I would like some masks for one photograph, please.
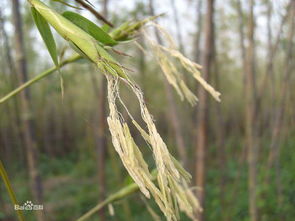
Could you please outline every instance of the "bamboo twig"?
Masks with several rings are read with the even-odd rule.
[[[92,215],[96,213],[101,209],[110,203],[121,199],[139,190],[139,188],[137,184],[136,183],[132,183],[127,186],[124,187],[115,193],[106,198],[104,201],[98,204],[86,213],[76,220],[77,221],[84,221],[91,217]],[[155,180],[157,172],[155,170],[153,171],[152,172],[152,176],[153,174],[152,180]]]
[[[103,16],[92,7],[90,7],[92,6],[88,4],[82,0],[74,0],[78,3],[84,8],[90,12],[98,19],[102,21],[111,27],[114,27],[114,25],[110,22]]]
[[[77,54],[67,59],[60,63],[59,67],[54,66],[46,70],[40,74],[36,76],[30,80],[21,85],[17,88],[12,91],[0,99],[0,104],[4,103],[6,101],[19,93],[26,88],[37,82],[42,79],[58,70],[60,68],[66,65],[67,64],[72,63],[82,58],[81,56]]]

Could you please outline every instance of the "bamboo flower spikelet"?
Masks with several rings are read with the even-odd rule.
[[[144,195],[149,198],[151,193],[160,208],[167,218],[167,220],[177,220],[178,208],[186,213],[189,217],[193,218],[196,211],[200,210],[200,208],[197,200],[188,187],[187,183],[191,177],[170,154],[166,145],[158,132],[151,115],[148,110],[144,101],[142,92],[136,84],[129,80],[124,80],[129,86],[138,98],[142,118],[145,123],[147,128],[147,132],[135,121],[119,96],[118,81],[114,76],[107,75],[108,83],[108,98],[110,110],[110,115],[108,118],[108,122],[112,136],[114,146],[129,173],[138,185]],[[127,124],[126,124],[117,110],[115,102],[116,104],[117,97],[128,112],[133,123],[142,136],[151,147],[155,161],[158,174],[157,175],[158,187],[153,184],[147,165],[145,162],[139,149],[130,135],[130,131]]]
[[[215,99],[219,101],[219,92],[215,91],[213,87],[206,83],[199,72],[200,66],[194,63],[185,57],[173,46],[173,42],[165,31],[160,27],[151,21],[157,17],[152,17],[139,22],[127,22],[112,31],[108,34],[99,29],[96,30],[101,33],[107,38],[111,39],[111,44],[106,44],[107,41],[99,41],[100,36],[95,37],[82,26],[81,22],[84,18],[69,13],[62,15],[55,11],[38,0],[28,0],[33,8],[38,13],[67,41],[83,56],[87,58],[97,66],[100,71],[107,79],[109,115],[107,120],[112,139],[112,143],[124,166],[145,197],[149,198],[152,196],[161,210],[168,220],[179,220],[179,210],[185,212],[187,216],[193,219],[197,213],[201,211],[198,201],[189,187],[190,175],[170,153],[167,146],[158,131],[146,104],[141,90],[133,80],[127,74],[125,68],[121,65],[108,53],[107,49],[123,41],[129,40],[133,38],[145,24],[149,22],[161,32],[168,43],[167,47],[157,44],[148,34],[146,28],[143,32],[150,45],[151,49],[168,81],[175,89],[182,99],[186,99],[192,104],[196,103],[197,99],[185,83],[183,78],[173,61],[177,60],[183,69],[192,75]],[[118,110],[117,104],[121,104],[128,114],[138,132],[146,142],[152,152],[155,163],[157,173],[155,182],[148,166],[140,149],[133,138],[130,132],[129,126],[123,116]],[[134,94],[137,98],[142,119],[145,125],[141,126],[132,116],[120,95],[120,83],[124,83]],[[95,27],[95,23],[90,25]],[[77,19],[83,19],[78,22]]]
[[[188,73],[196,80],[212,95],[215,100],[220,101],[220,93],[217,91],[203,79],[200,72],[201,66],[187,58],[181,53],[176,49],[175,44],[172,38],[163,27],[153,22],[150,22],[151,26],[154,27],[159,34],[158,38],[163,37],[164,42],[167,46],[162,45],[157,42],[151,38],[147,28],[142,31],[145,38],[149,44],[153,55],[161,68],[164,75],[168,81],[173,87],[176,91],[182,100],[186,99],[191,105],[195,105],[198,100],[191,90],[189,89],[184,80],[183,74],[180,72],[185,70]]]

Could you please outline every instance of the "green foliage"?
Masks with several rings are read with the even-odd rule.
[[[82,52],[89,60],[96,64],[99,69],[103,72],[107,72],[115,76],[119,76],[123,78],[127,78],[127,77],[121,65],[119,65],[115,59],[102,47],[100,46],[94,38],[82,29],[70,21],[53,9],[38,0],[28,0],[31,4],[53,28],[67,41],[76,46],[78,50]]]
[[[58,58],[56,46],[55,41],[50,28],[47,21],[43,18],[41,14],[33,7],[31,9],[34,20],[37,27],[39,31],[51,57],[55,65],[58,66]]]
[[[114,45],[118,44],[112,37],[101,28],[89,20],[82,16],[74,12],[68,11],[67,11],[62,14],[62,15],[69,20],[96,39],[96,40],[100,42],[104,45],[114,46]]]

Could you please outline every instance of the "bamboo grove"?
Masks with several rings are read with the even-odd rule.
[[[39,221],[54,220],[170,220],[232,220],[269,221],[276,220],[289,221],[294,207],[294,158],[293,154],[294,138],[294,94],[292,90],[294,83],[294,22],[295,0],[270,1],[238,0],[226,2],[215,0],[186,0],[144,1],[136,0],[124,3],[113,0],[13,0],[0,7],[0,46],[1,52],[0,69],[0,189],[0,220],[35,220]]]

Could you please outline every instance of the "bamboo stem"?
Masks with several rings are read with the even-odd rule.
[[[7,190],[9,194],[9,196],[13,205],[17,205],[18,203],[14,192],[10,181],[8,177],[7,173],[1,160],[0,161],[0,174],[2,178]],[[24,217],[21,210],[16,210],[17,216],[19,221],[24,221]]]

